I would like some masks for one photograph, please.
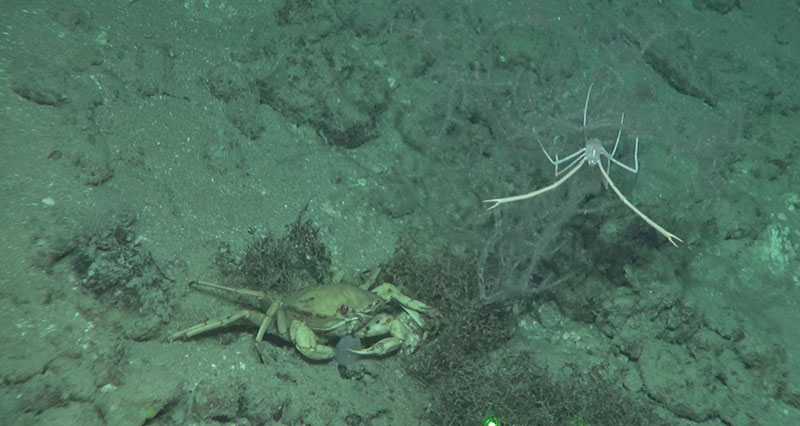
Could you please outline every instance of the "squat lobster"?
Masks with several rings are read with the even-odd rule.
[[[621,136],[622,127],[624,120],[624,112],[621,117],[619,130],[614,147],[611,153],[607,152],[598,138],[587,139],[584,147],[560,160],[556,154],[555,161],[539,142],[541,148],[550,163],[555,166],[555,175],[566,174],[553,183],[549,185],[529,193],[501,198],[484,200],[485,203],[494,203],[486,210],[491,210],[502,204],[528,199],[556,188],[566,181],[587,163],[591,166],[597,166],[601,173],[604,180],[612,189],[622,202],[654,229],[667,238],[673,246],[678,247],[676,241],[683,242],[683,240],[671,233],[651,219],[637,208],[623,195],[610,178],[608,172],[611,162],[632,173],[638,173],[638,136],[635,143],[634,163],[633,167],[627,165],[614,158]],[[583,128],[585,140],[585,132],[589,99],[593,85],[590,85],[585,102],[583,117]],[[602,162],[604,156],[607,160],[607,166],[603,169]],[[569,161],[567,166],[559,171],[559,166]]]

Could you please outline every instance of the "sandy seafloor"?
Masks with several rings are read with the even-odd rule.
[[[188,290],[191,279],[221,280],[220,253],[242,256],[252,233],[282,233],[304,207],[330,253],[334,268],[350,275],[382,265],[406,238],[423,242],[426,252],[484,253],[504,217],[557,220],[557,231],[538,225],[525,240],[536,255],[534,269],[570,270],[547,295],[526,290],[501,304],[517,323],[512,337],[487,348],[487,359],[525,351],[536,367],[566,381],[563,371],[595,371],[618,386],[619,395],[644,402],[667,425],[800,425],[800,167],[800,3],[789,1],[389,1],[125,0],[85,1],[7,0],[0,3],[0,421],[4,425],[273,424],[304,425],[433,425],[431,411],[447,406],[448,394],[411,377],[404,368],[417,354],[362,360],[358,378],[342,376],[335,363],[309,363],[291,346],[268,341],[253,349],[253,328],[237,327],[185,341],[168,342],[169,333],[238,308],[231,301]],[[639,172],[635,179],[618,167],[610,175],[636,206],[686,242],[675,248],[600,186],[597,171],[587,167],[554,192],[488,213],[480,200],[533,190],[555,179],[537,141],[564,156],[581,147],[581,123],[586,92],[593,83],[587,127],[613,142],[624,111],[621,161],[630,162],[634,137],[639,137]],[[587,285],[604,287],[591,312],[577,315],[569,301]],[[92,277],[100,266],[117,272],[115,283]],[[529,414],[505,413],[510,423],[536,415],[533,402]],[[474,401],[490,405],[503,420],[502,401]],[[603,419],[582,418],[584,424],[604,424]]]

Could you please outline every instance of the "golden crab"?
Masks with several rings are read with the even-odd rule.
[[[428,336],[431,328],[435,326],[438,314],[435,309],[420,301],[406,296],[394,285],[386,283],[369,290],[348,284],[335,284],[312,287],[273,301],[264,293],[259,291],[232,288],[204,282],[193,282],[194,285],[226,291],[256,298],[264,312],[247,309],[206,321],[172,335],[169,339],[187,338],[225,326],[241,319],[246,319],[259,327],[256,337],[258,343],[265,334],[271,334],[293,343],[301,354],[313,360],[329,360],[335,355],[334,349],[326,344],[343,336],[351,335],[359,338],[378,337],[378,341],[364,349],[350,351],[362,355],[384,355],[399,350],[405,353],[413,352]]]

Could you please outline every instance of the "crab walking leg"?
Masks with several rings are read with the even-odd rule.
[[[683,240],[668,231],[648,217],[631,203],[627,199],[616,186],[610,178],[602,166],[598,164],[598,167],[605,180],[624,204],[630,209],[644,220],[648,224],[668,239],[673,246],[678,247],[676,241],[684,242]]]
[[[484,203],[495,203],[486,209],[488,210],[492,210],[501,204],[513,202],[531,198],[556,188],[571,177],[575,173],[585,164],[586,160],[585,155],[576,166],[561,178],[549,185],[535,191],[525,194],[503,198],[483,200]]]
[[[273,322],[277,312],[282,306],[281,302],[273,302],[268,309],[261,322],[259,325],[259,329],[256,335],[256,342],[261,342],[268,329]],[[276,331],[280,333],[280,329]],[[276,329],[278,328],[276,324]]]
[[[216,289],[234,293],[242,295],[255,297],[259,299],[266,299],[266,294],[262,292],[253,290],[233,288],[207,282],[203,281],[195,281],[189,284],[191,285],[198,286]]]
[[[189,338],[202,333],[220,328],[237,321],[241,319],[246,319],[257,325],[261,324],[265,315],[259,312],[251,310],[242,310],[235,313],[226,315],[212,319],[206,321],[176,333],[170,336],[168,340],[174,340],[180,338]]]

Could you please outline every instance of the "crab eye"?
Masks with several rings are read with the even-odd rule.
[[[341,314],[346,316],[349,313],[350,309],[348,305],[342,304],[341,306],[340,304],[339,310]]]

